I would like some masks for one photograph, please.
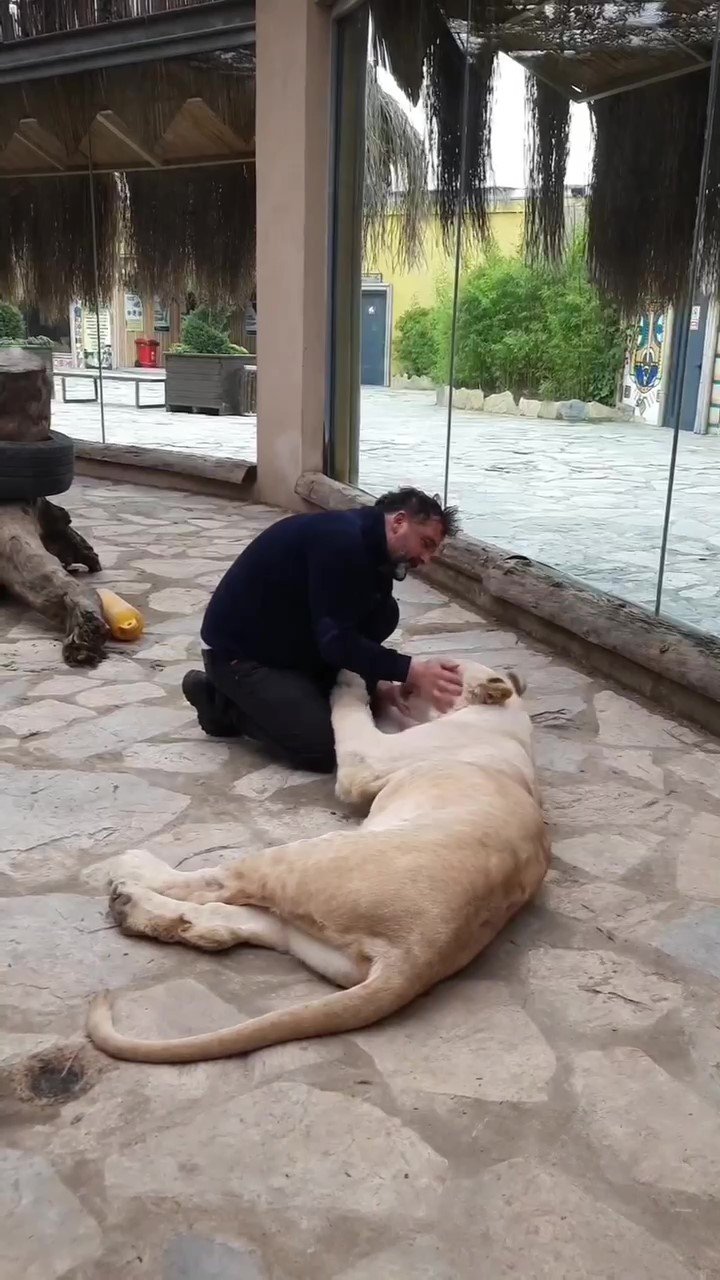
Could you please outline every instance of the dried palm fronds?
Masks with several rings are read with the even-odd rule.
[[[51,318],[66,315],[69,303],[75,298],[88,301],[94,298],[91,207],[88,181],[82,176],[10,180],[0,183],[0,224],[3,230],[0,240],[0,292],[9,297],[29,299]],[[95,179],[95,202],[101,299],[109,299],[116,279],[120,229],[118,184],[114,175],[98,175]]]
[[[488,0],[470,0],[470,36],[464,28],[449,25],[440,0],[423,0],[412,5],[411,0],[370,0],[376,53],[414,103],[418,101],[422,89],[428,117],[429,129],[437,167],[437,212],[446,238],[450,236],[458,214],[464,121],[464,82],[466,63],[469,59],[469,83],[465,155],[465,195],[463,211],[468,229],[484,237],[488,231],[490,118],[495,47],[485,28],[494,18],[495,5]]]
[[[707,105],[708,76],[702,73],[598,101],[594,106],[596,142],[588,217],[588,254],[591,276],[601,290],[618,301],[631,315],[639,304],[662,304],[682,296],[685,289],[692,245]],[[706,258],[718,253],[718,215],[713,212],[708,227]]]
[[[428,158],[423,139],[414,126],[402,106],[379,85],[374,68],[367,66],[365,171],[364,178],[364,247],[366,256],[376,260],[381,251],[386,251],[397,268],[408,269],[421,259],[428,206]],[[394,194],[397,198],[396,205],[391,203]]]
[[[151,171],[125,174],[123,180],[124,202],[124,246],[131,281],[140,292],[182,295],[190,284],[209,305],[237,304],[249,298],[254,280],[256,209],[254,165],[233,164],[224,166],[164,172]]]
[[[553,87],[533,76],[528,76],[526,101],[529,157],[524,237],[525,254],[531,262],[560,260],[565,246],[565,181],[569,143],[570,102]]]

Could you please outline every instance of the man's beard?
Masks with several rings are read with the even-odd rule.
[[[406,578],[409,568],[409,562],[404,559],[396,561],[393,565],[393,577],[395,581],[401,582]]]

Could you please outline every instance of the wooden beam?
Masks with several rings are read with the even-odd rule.
[[[252,165],[256,163],[254,155],[244,157],[218,157],[211,159],[197,158],[175,163],[162,163],[158,171],[172,171],[202,168],[217,168],[240,165]],[[4,152],[0,152],[0,181],[9,180],[17,177],[28,178],[36,178],[56,176],[56,171],[49,172],[45,170],[9,169],[4,168]],[[149,172],[148,164],[101,164],[93,164],[94,174]],[[86,164],[77,164],[64,170],[64,176],[87,178],[88,169]]]
[[[187,100],[170,123],[157,145],[158,153],[163,160],[178,161],[194,156],[239,156],[249,151],[249,145],[242,139],[222,120],[214,113],[202,98],[194,97]]]
[[[98,113],[96,120],[107,132],[124,145],[136,156],[144,161],[153,168],[161,168],[161,162],[155,154],[146,148],[132,136],[123,121],[111,110],[103,110]]]
[[[54,169],[61,172],[66,168],[67,156],[65,148],[59,140],[42,127],[35,118],[25,118],[20,121],[15,135],[31,150],[40,158],[45,161]]]
[[[78,29],[0,43],[0,84],[23,83],[28,81],[112,67],[251,46],[255,44],[255,5],[247,0],[205,0],[207,2]]]

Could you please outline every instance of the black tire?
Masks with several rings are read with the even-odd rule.
[[[74,476],[74,444],[70,438],[58,432],[51,432],[49,440],[34,442],[20,442],[0,441],[0,502],[22,501],[51,496],[66,492],[71,486]]]

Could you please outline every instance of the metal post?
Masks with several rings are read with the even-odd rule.
[[[98,391],[100,412],[101,438],[103,445],[106,441],[105,428],[104,399],[100,321],[100,310],[98,256],[96,219],[95,189],[92,158],[92,152],[91,129],[88,133],[88,169],[90,200],[94,285],[95,307],[97,335],[98,371]]]
[[[680,375],[679,385],[672,409],[672,426],[673,434],[662,536],[654,615],[659,615],[661,608],[680,430],[680,421],[683,393],[686,374],[687,354],[693,303],[700,275],[700,252],[704,229],[708,181],[720,75],[720,1],[716,7],[716,21],[709,84],[705,133],[689,274],[686,297],[687,315],[683,317],[677,349],[677,358]]]
[[[467,147],[467,127],[469,103],[470,59],[469,50],[473,0],[468,0],[467,7],[464,75],[463,80],[463,99],[461,125],[460,173],[457,212],[451,336],[450,359],[448,375],[448,405],[443,496],[444,506],[448,501],[453,397],[453,388],[455,365],[455,352],[461,259],[463,215],[466,189]]]

